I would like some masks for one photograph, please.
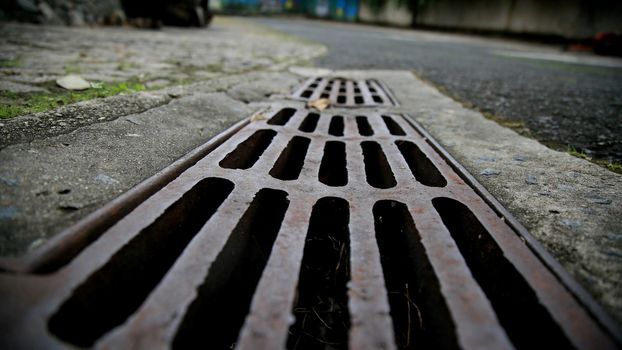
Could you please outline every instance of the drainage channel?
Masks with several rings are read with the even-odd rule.
[[[329,99],[332,106],[339,107],[366,107],[389,106],[398,106],[397,100],[393,96],[388,88],[380,81],[373,79],[365,79],[355,80],[343,78],[323,78],[319,77],[309,79],[291,95],[292,98],[306,101],[310,101],[323,98]]]
[[[71,254],[41,270],[0,274],[0,345],[7,349],[75,347],[84,348],[153,348],[324,349],[528,349],[532,348],[613,349],[620,346],[619,336],[600,309],[587,306],[592,300],[575,292],[578,288],[567,276],[528,244],[512,218],[481,195],[482,189],[412,120],[406,116],[373,112],[337,115],[276,106],[262,113],[267,119],[255,118],[125,215],[82,244],[72,246]],[[62,246],[76,244],[70,230],[55,243]]]

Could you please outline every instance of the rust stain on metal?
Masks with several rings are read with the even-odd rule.
[[[506,212],[501,213],[473,179],[461,173],[460,169],[416,123],[401,115],[372,113],[341,114],[342,132],[330,132],[335,115],[322,112],[309,128],[309,110],[273,107],[235,133],[134,208],[108,224],[96,238],[76,245],[72,234],[56,242],[61,247],[68,244],[74,247],[65,258],[36,254],[36,266],[54,266],[43,275],[39,269],[0,274],[0,345],[8,349],[54,348],[68,346],[104,348],[184,348],[190,343],[247,349],[272,349],[330,343],[336,348],[389,349],[425,346],[432,348],[497,349],[528,348],[537,344],[565,346],[582,349],[614,349],[620,345],[619,334],[603,325],[601,311],[585,307],[585,296],[577,297],[574,286],[559,284],[559,271],[520,240],[526,236]],[[294,310],[301,288],[311,285],[324,302]],[[331,99],[344,89],[369,97],[370,91],[353,82],[332,80]],[[311,213],[331,213],[331,204],[348,216],[344,225]],[[315,98],[329,87],[329,79],[309,80],[318,87],[308,98]],[[315,283],[320,277],[332,281],[330,286]],[[305,251],[322,251],[326,254],[305,256]],[[357,124],[357,117],[366,118],[363,130]],[[335,260],[334,266],[325,266],[323,258]]]

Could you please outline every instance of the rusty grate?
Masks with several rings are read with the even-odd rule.
[[[568,348],[593,349],[619,347],[619,335],[599,308],[546,256],[502,209],[465,173],[415,122],[406,117],[368,112],[360,115],[316,114],[303,109],[283,108],[262,112],[269,118],[248,124],[95,238],[80,243],[71,230],[54,243],[72,254],[60,262],[49,253],[43,256],[54,261],[50,268],[40,257],[31,272],[0,274],[0,344],[7,349],[55,348],[65,346],[112,348],[203,348],[275,349],[330,348],[340,349],[447,348],[484,349]]]
[[[398,105],[397,101],[388,88],[381,82],[375,79],[367,79],[355,80],[343,78],[325,78],[320,77],[309,79],[305,82],[292,94],[292,98],[301,100],[310,101],[322,98],[330,99],[331,105],[338,107],[364,107],[387,106],[394,106]]]

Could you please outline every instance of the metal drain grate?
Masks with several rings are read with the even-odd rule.
[[[396,99],[392,95],[387,87],[379,81],[374,79],[360,80],[354,80],[342,78],[310,78],[299,88],[292,94],[292,98],[301,100],[310,101],[322,98],[327,98],[331,101],[331,105],[338,107],[363,107],[386,106],[395,106],[398,104]]]
[[[65,346],[112,348],[229,348],[234,344],[239,349],[316,348],[356,349],[431,348],[498,349],[554,348],[613,349],[620,345],[619,336],[606,317],[573,282],[559,283],[569,277],[545,256],[539,259],[532,251],[543,254],[529,236],[513,229],[513,219],[485,203],[494,200],[476,193],[483,190],[453,162],[417,124],[402,116],[367,113],[353,116],[312,113],[303,109],[283,108],[262,113],[270,119],[252,122],[141,204],[68,261],[46,274],[0,274],[0,345],[8,349],[55,348]],[[56,244],[73,244],[69,234]]]

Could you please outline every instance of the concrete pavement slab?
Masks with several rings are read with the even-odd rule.
[[[198,94],[178,99],[165,106],[104,123],[100,123],[84,127],[67,134],[7,147],[0,152],[1,177],[8,180],[2,183],[1,209],[6,213],[0,226],[1,248],[4,254],[17,253],[41,242],[77,220],[161,169],[209,138],[253,111],[246,105],[229,97],[225,93]]]

